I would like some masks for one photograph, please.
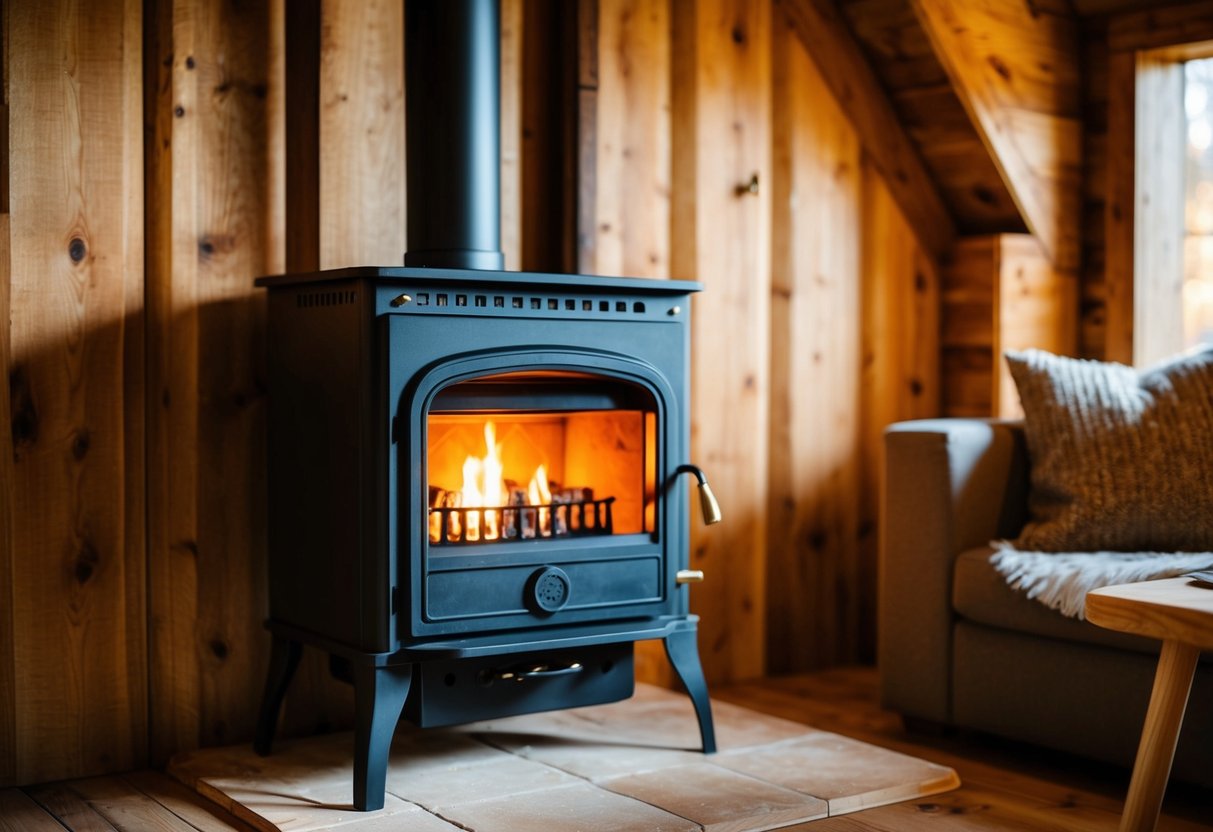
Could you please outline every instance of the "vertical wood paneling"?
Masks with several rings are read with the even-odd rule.
[[[575,202],[569,210],[576,213],[575,229],[576,271],[583,274],[597,273],[596,257],[597,159],[599,0],[577,0],[575,60],[569,60],[576,65],[575,106],[575,136],[570,144],[574,147],[576,157],[571,169],[576,185],[567,191]]]
[[[854,661],[859,654],[857,520],[858,505],[860,326],[859,226],[860,208],[860,146],[855,132],[796,36],[777,20],[773,36],[773,214],[770,342],[771,346],[770,479],[768,591],[768,671],[782,673]]]
[[[595,206],[595,271],[600,274],[663,278],[670,276],[670,0],[599,0],[598,78],[596,147],[597,179]]]
[[[500,0],[501,26],[501,242],[506,270],[519,270],[521,255],[521,133],[523,40],[525,5],[524,0]]]
[[[525,5],[522,59],[521,227],[520,264],[523,270],[547,272],[575,272],[578,264],[578,146],[580,133],[577,115],[579,97],[577,52],[579,7],[583,4],[556,0],[527,0]]]
[[[768,418],[770,171],[770,6],[766,3],[729,0],[708,4],[679,1],[673,5],[674,50],[673,126],[675,210],[671,273],[704,282],[707,291],[694,299],[692,362],[692,458],[708,472],[727,519],[718,526],[705,529],[693,523],[691,566],[705,571],[707,580],[691,590],[691,609],[705,613],[700,626],[700,649],[710,679],[717,681],[761,676],[765,669],[765,615]],[[738,189],[757,175],[760,194]],[[676,216],[689,209],[694,216]]]
[[[1108,241],[1106,229],[1112,203],[1106,174],[1113,141],[1109,131],[1108,97],[1111,89],[1109,55],[1106,45],[1106,19],[1082,21],[1081,33],[1083,150],[1083,182],[1082,259],[1080,277],[1078,356],[1091,359],[1101,360],[1107,352],[1109,310],[1103,284]]]
[[[14,660],[15,635],[13,613],[16,589],[14,585],[13,514],[14,499],[13,438],[11,430],[0,430],[0,671],[0,785],[16,781],[16,676]],[[10,356],[10,214],[0,212],[0,365],[7,369],[12,366]],[[1,384],[0,389],[0,416],[11,424],[11,408],[8,384]]]
[[[320,260],[320,154],[319,147],[321,8],[323,0],[292,0],[290,14],[284,16],[283,33],[284,68],[283,115],[285,134],[282,152],[289,175],[284,181],[286,234],[285,264],[288,272],[318,271]]]
[[[320,50],[320,268],[331,268],[360,265],[402,265],[406,245],[403,4],[398,0],[323,0]]]
[[[149,503],[152,660],[152,753],[157,762],[176,750],[243,739],[250,734],[269,644],[261,625],[265,615],[264,299],[251,280],[283,260],[281,230],[269,228],[283,210],[269,201],[284,190],[268,180],[275,169],[267,139],[276,120],[268,115],[268,102],[282,100],[277,90],[271,95],[273,43],[269,5],[221,6],[195,0],[167,0],[156,6],[157,19],[157,100],[148,170],[161,183],[150,203],[149,294],[151,355],[149,370]]]
[[[13,616],[15,589],[13,581],[14,552],[13,547],[13,511],[14,491],[12,414],[8,384],[0,384],[0,424],[9,423],[10,430],[0,429],[0,785],[16,781],[16,676],[14,660],[15,634]],[[7,372],[11,367],[11,260],[9,198],[9,170],[8,69],[6,41],[9,28],[8,12],[11,3],[0,9],[0,366]]]
[[[879,486],[883,461],[883,429],[895,421],[936,416],[940,409],[939,360],[939,280],[936,266],[920,246],[879,175],[866,163],[863,172],[862,261],[863,367],[861,377],[861,399],[863,463],[860,504],[860,552],[858,573],[861,577],[859,620],[867,630],[860,641],[867,648],[874,644]]]
[[[1135,171],[1135,141],[1134,116],[1136,92],[1136,61],[1133,53],[1112,53],[1108,59],[1107,147],[1104,176],[1105,182],[1103,298],[1105,306],[1104,355],[1094,357],[1131,364],[1133,360],[1133,299]]]
[[[10,127],[9,206],[11,212],[9,374],[12,435],[11,522],[0,541],[11,600],[11,647],[0,675],[10,677],[15,738],[0,751],[4,767],[23,783],[140,765],[146,749],[146,686],[143,497],[142,257],[143,237],[140,96],[141,4],[132,0],[6,3],[5,51]]]

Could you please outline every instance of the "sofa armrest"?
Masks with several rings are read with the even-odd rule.
[[[882,481],[878,594],[878,657],[883,705],[905,714],[939,722],[950,722],[953,564],[958,553],[1000,537],[1015,537],[1025,518],[1027,487],[1027,457],[1020,423],[973,419],[934,419],[893,424],[885,432],[885,475]]]

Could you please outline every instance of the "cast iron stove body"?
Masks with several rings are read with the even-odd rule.
[[[711,714],[696,645],[696,617],[688,613],[688,495],[682,474],[689,468],[689,298],[700,286],[686,282],[402,267],[349,269],[261,279],[269,291],[269,527],[271,664],[256,745],[268,754],[281,702],[304,643],[324,649],[356,689],[354,803],[361,810],[382,807],[389,745],[400,714],[423,728],[619,700],[633,694],[633,642],[659,638],[695,705],[705,752],[715,750]],[[549,491],[528,501],[525,480],[533,463],[544,462]],[[506,483],[478,504],[467,496],[468,465],[479,485]],[[521,475],[489,466],[526,467]]]

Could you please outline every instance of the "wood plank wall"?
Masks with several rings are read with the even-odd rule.
[[[7,296],[9,407],[3,416],[12,429],[1,500],[8,520],[0,535],[0,576],[4,579],[0,634],[0,702],[6,710],[0,721],[0,777],[23,782],[79,775],[139,765],[147,748],[147,676],[144,507],[143,238],[141,86],[141,5],[138,0],[62,1],[4,5],[6,103],[9,117]]]
[[[178,750],[248,738],[266,661],[264,559],[264,298],[251,279],[288,268],[398,262],[405,247],[400,4],[343,0],[217,4],[194,0],[106,0],[102,2],[20,0],[4,6],[6,99],[13,165],[0,176],[0,350],[11,379],[0,407],[14,428],[0,455],[0,570],[0,633],[0,783],[47,780],[160,762]],[[875,515],[881,429],[890,420],[938,413],[938,272],[880,175],[852,113],[835,100],[816,61],[771,0],[605,0],[578,3],[579,29],[594,8],[598,65],[571,96],[595,104],[594,118],[536,133],[526,56],[553,34],[554,6],[509,0],[503,3],[505,226],[509,262],[592,254],[594,271],[703,280],[708,290],[694,301],[694,459],[708,469],[727,516],[724,525],[695,529],[691,562],[709,577],[691,593],[713,682],[870,658],[874,639]],[[348,721],[351,696],[310,656],[287,698],[286,731],[313,731]],[[526,170],[545,163],[534,138],[564,136],[559,165],[587,160],[586,125],[593,129],[593,190],[550,175],[542,197],[530,190]],[[574,194],[594,202],[548,226],[527,219]],[[592,246],[576,245],[575,218],[591,217]],[[663,663],[645,660],[645,678],[664,678]]]

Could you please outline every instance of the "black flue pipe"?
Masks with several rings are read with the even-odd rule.
[[[499,270],[504,268],[500,239],[500,18],[498,0],[407,0],[405,7],[407,187],[407,250],[405,266]]]

